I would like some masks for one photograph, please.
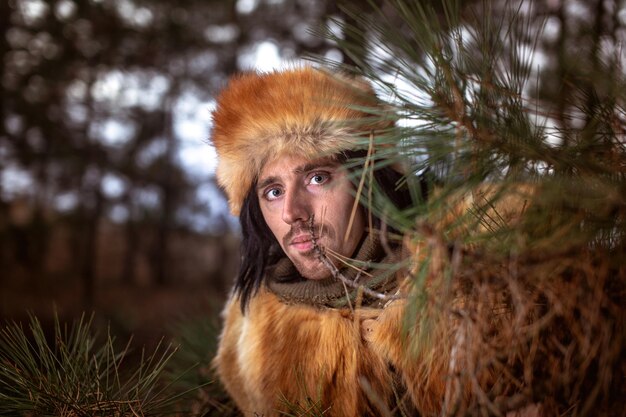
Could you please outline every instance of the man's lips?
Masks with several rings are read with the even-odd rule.
[[[311,236],[307,234],[308,235],[303,235],[297,236],[291,240],[292,241],[288,244],[296,249],[296,250],[301,251],[307,251],[313,248],[313,242]]]

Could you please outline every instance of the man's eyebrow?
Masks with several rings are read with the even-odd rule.
[[[312,162],[299,166],[294,169],[294,173],[298,173],[298,174],[311,171],[322,168],[334,168],[338,165],[337,162],[330,160],[323,160],[325,161]]]
[[[259,191],[269,185],[273,183],[278,181],[280,179],[276,176],[271,176],[269,177],[268,177],[259,182],[256,187],[257,191]]]

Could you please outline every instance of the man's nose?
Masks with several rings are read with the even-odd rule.
[[[307,221],[311,215],[311,208],[307,197],[301,193],[296,188],[287,192],[284,199],[282,218],[285,223],[292,224],[301,221]]]

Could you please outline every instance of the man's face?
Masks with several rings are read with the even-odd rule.
[[[359,205],[350,230],[346,236],[354,203],[353,188],[346,171],[340,164],[328,158],[313,160],[294,155],[286,155],[266,164],[260,172],[256,190],[262,213],[267,224],[286,254],[294,264],[302,276],[309,279],[323,279],[331,276],[330,270],[320,262],[314,247],[311,234],[313,233],[319,245],[331,260],[338,264],[333,252],[348,258],[353,254],[365,230],[365,217]],[[314,214],[314,223],[311,228],[309,220]]]

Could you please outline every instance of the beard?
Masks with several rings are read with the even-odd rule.
[[[287,255],[302,277],[308,279],[318,280],[328,278],[332,275],[331,271],[321,262],[320,257],[324,254],[326,246],[332,247],[332,243],[335,236],[334,231],[326,225],[322,224],[316,224],[310,225],[302,222],[293,225],[289,232],[282,239],[284,247],[288,248],[293,238],[299,235],[309,235],[314,242],[314,247],[307,251],[293,254],[285,251]]]
[[[309,235],[316,243],[321,250],[323,250],[322,240],[331,240],[335,237],[335,233],[326,225],[315,224],[311,225],[300,222],[293,225],[288,233],[282,238],[283,247],[288,247],[294,237],[298,235]],[[316,250],[314,249],[308,252],[313,252]]]

